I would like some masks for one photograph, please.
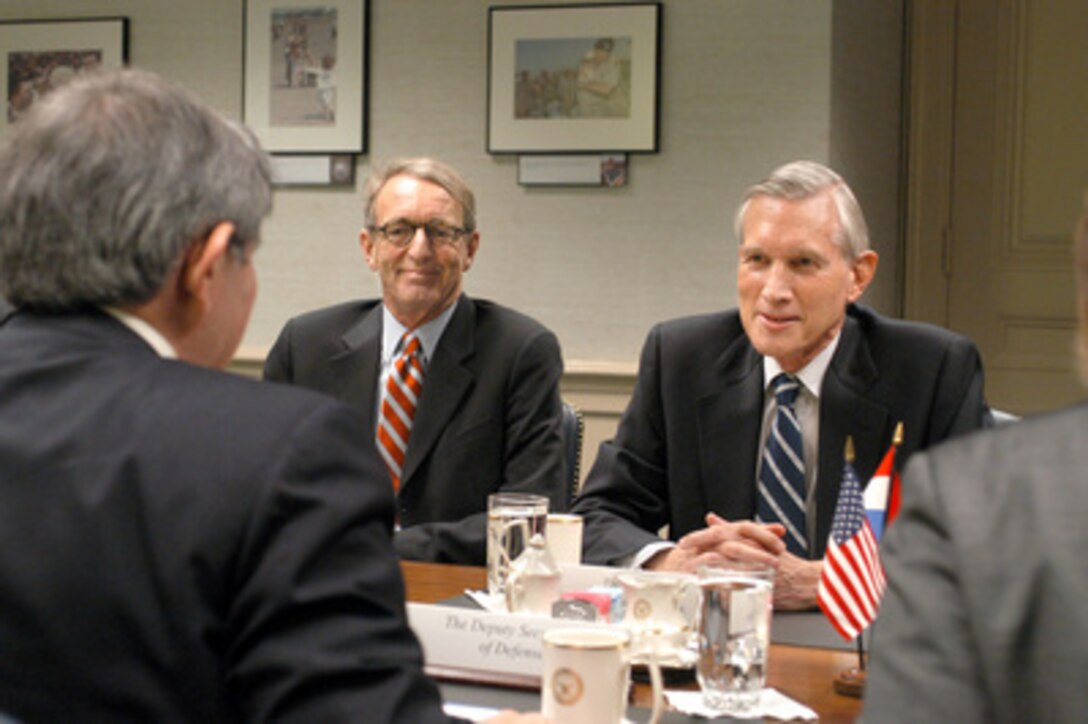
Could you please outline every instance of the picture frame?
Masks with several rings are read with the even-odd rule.
[[[124,17],[103,17],[67,20],[17,20],[0,22],[0,66],[3,70],[6,95],[5,111],[0,114],[0,136],[7,132],[9,125],[28,111],[38,99],[76,74],[98,67],[118,68],[124,66],[128,59],[128,19]]]
[[[243,119],[270,153],[361,153],[366,151],[368,0],[245,0],[245,17]]]
[[[604,4],[493,6],[489,9],[488,38],[488,66],[487,151],[493,154],[530,153],[652,153],[658,151],[661,2]]]

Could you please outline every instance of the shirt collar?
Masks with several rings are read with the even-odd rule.
[[[434,319],[413,330],[419,339],[422,350],[422,357],[425,362],[430,360],[457,306],[456,302],[448,307]],[[394,356],[400,352],[398,346],[405,333],[409,331],[406,327],[397,320],[387,306],[383,304],[382,364],[390,363]]]
[[[176,349],[161,333],[145,320],[115,307],[106,306],[102,309],[121,322],[144,341],[161,357],[171,359],[177,359]]]
[[[831,342],[827,345],[806,365],[794,375],[808,392],[819,400],[822,383],[841,336],[841,328]],[[777,360],[769,356],[763,356],[764,382],[765,389],[770,386],[777,375],[784,372]]]

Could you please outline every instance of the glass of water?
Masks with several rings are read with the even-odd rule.
[[[544,496],[519,493],[495,493],[488,496],[487,552],[487,569],[488,591],[491,596],[505,596],[505,584],[512,561],[526,548],[531,537],[538,533],[545,536],[548,510],[548,499]]]
[[[765,686],[770,638],[774,569],[762,564],[734,562],[699,569],[700,602],[697,620],[698,657],[696,672],[706,705],[722,713],[741,714],[750,710],[758,703],[761,692]]]

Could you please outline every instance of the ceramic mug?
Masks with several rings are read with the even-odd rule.
[[[543,668],[541,697],[543,714],[555,721],[567,724],[614,724],[624,721],[628,701],[630,664],[645,663],[649,668],[653,690],[653,708],[649,722],[656,723],[659,719],[663,706],[661,673],[656,661],[641,658],[632,645],[631,635],[622,628],[553,628],[543,634]]]

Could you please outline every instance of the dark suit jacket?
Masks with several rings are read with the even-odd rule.
[[[1084,557],[1088,546],[1088,406],[1082,405],[964,438],[916,456],[906,469],[900,515],[889,528],[881,550],[889,582],[872,635],[872,659],[865,696],[864,720],[874,722],[1082,722],[1088,712],[1088,563]]]
[[[752,519],[756,508],[756,469],[764,398],[763,359],[750,344],[735,311],[671,320],[652,329],[643,350],[636,387],[613,440],[604,443],[573,510],[585,516],[584,557],[588,563],[611,563],[657,540],[656,531],[667,523],[672,540],[705,526],[705,514],[712,510],[728,520]],[[981,365],[977,351],[968,340],[935,327],[881,318],[865,308],[851,306],[821,391],[815,558],[823,555],[842,478],[844,441],[851,434],[856,450],[855,469],[865,483],[890,445],[896,422],[903,421],[906,435],[898,459],[905,460],[913,451],[982,425],[988,412],[984,403]]]
[[[486,503],[488,494],[502,490],[548,495],[553,510],[563,503],[564,469],[559,425],[561,406],[558,390],[563,365],[556,336],[532,319],[488,301],[471,299],[463,294],[428,366],[410,437],[398,497],[398,516],[402,529],[394,537],[398,553],[406,559],[484,565],[486,554]],[[373,451],[382,335],[382,305],[380,300],[346,303],[300,316],[287,323],[265,361],[265,379],[302,385],[338,397],[362,412],[369,425],[362,440],[368,452]]]
[[[162,358],[125,326],[102,312],[57,317],[21,311],[0,327],[0,711],[28,721],[445,721],[436,687],[422,675],[422,651],[406,623],[403,586],[391,541],[393,506],[383,469],[357,450],[363,424],[350,408],[306,391],[280,388]]]

